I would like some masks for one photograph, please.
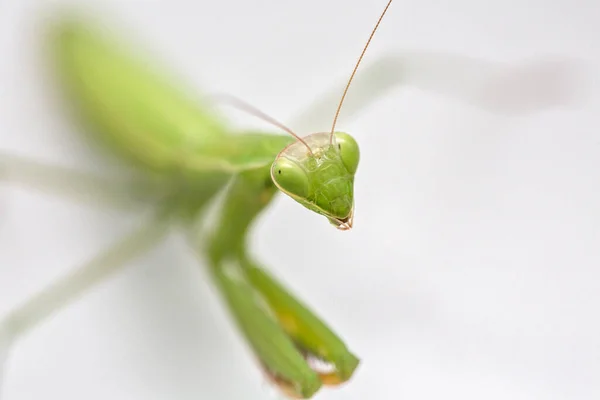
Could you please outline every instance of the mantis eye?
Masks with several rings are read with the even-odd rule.
[[[284,157],[280,157],[272,164],[271,171],[271,175],[276,186],[281,190],[291,195],[304,198],[307,197],[309,189],[309,184],[307,175],[303,168],[296,163]]]
[[[350,173],[354,175],[357,169],[359,163],[360,155],[359,148],[357,143],[353,137],[348,134],[340,132],[336,132],[335,136],[338,148],[340,152],[340,156],[344,165]]]

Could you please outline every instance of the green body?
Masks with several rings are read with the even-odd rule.
[[[194,250],[210,267],[211,274],[233,317],[267,375],[285,392],[293,397],[310,398],[325,384],[339,384],[351,378],[359,361],[323,321],[263,268],[248,249],[247,239],[253,223],[279,190],[308,209],[324,216],[340,230],[352,227],[354,178],[360,158],[358,145],[350,135],[341,132],[312,134],[299,140],[288,135],[259,132],[235,132],[210,108],[211,104],[190,94],[175,78],[153,69],[155,64],[133,56],[131,51],[78,19],[61,19],[50,31],[50,51],[65,98],[93,142],[103,147],[111,163],[123,164],[123,177],[99,177],[50,165],[44,165],[12,155],[0,153],[0,178],[63,194],[72,194],[122,207],[140,206],[138,199],[155,210],[149,222],[69,274],[50,284],[0,320],[0,372],[8,350],[25,332],[122,268],[128,261],[155,246],[175,222],[185,230]],[[474,71],[484,72],[491,80],[483,82],[490,87],[498,76],[504,77],[521,70],[505,70],[496,65],[453,55],[412,53],[408,56],[383,57],[368,70],[364,70],[354,86],[361,95],[344,104],[352,116],[396,85],[414,84],[426,90],[442,91],[471,104],[482,92],[460,89],[471,81]],[[321,120],[327,104],[338,99],[340,91],[335,90],[334,95],[302,115],[307,120]],[[501,104],[492,101],[477,104],[494,112],[505,112]],[[309,361],[315,358],[326,361],[327,370],[320,370]],[[524,111],[549,107],[544,100]]]
[[[254,262],[247,248],[246,239],[252,223],[277,192],[276,176],[282,172],[276,160],[283,148],[295,146],[296,139],[288,135],[250,132],[231,132],[227,126],[212,110],[162,78],[156,71],[151,71],[148,63],[134,58],[117,44],[80,22],[69,20],[56,25],[52,39],[53,51],[58,71],[70,102],[96,142],[134,168],[141,177],[163,189],[149,192],[162,194],[154,200],[173,218],[185,217],[185,222],[197,222],[209,202],[225,189],[216,220],[205,242],[197,245],[203,248],[217,284],[223,293],[235,319],[267,373],[289,394],[304,398],[310,397],[325,383],[339,383],[349,379],[359,361],[349,352],[344,344],[324,323]],[[334,219],[343,219],[352,212],[352,188],[354,171],[348,172],[340,157],[340,146],[334,143],[319,151],[319,156],[296,160],[301,171],[288,163],[284,175],[293,178],[280,184],[291,189],[287,193],[305,206]],[[311,356],[324,360],[336,368],[334,373],[321,373],[312,369],[306,359]],[[294,177],[306,173],[305,193],[294,192]]]

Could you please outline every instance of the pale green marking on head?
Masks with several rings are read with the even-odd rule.
[[[359,162],[359,147],[353,137],[346,133],[336,132],[332,140],[329,132],[313,134],[303,138],[304,142],[298,141],[288,146],[278,155],[271,168],[272,180],[280,190],[307,208],[328,218],[331,223],[341,230],[347,230],[351,228],[354,209],[354,178]]]

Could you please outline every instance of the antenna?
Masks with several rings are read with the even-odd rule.
[[[291,135],[303,144],[308,150],[311,155],[314,155],[309,145],[298,135],[289,128],[280,122],[240,99],[235,97],[231,95],[227,95],[226,94],[215,96],[216,100],[220,100],[226,102],[235,107],[266,122],[279,128],[283,130]]]
[[[365,53],[374,35],[380,24],[380,23],[387,11],[393,0],[389,0],[385,8],[371,33],[367,42],[359,58],[349,79],[346,86],[335,114],[331,130],[330,137],[330,142],[332,145],[333,141],[334,131],[341,108],[351,83]]]

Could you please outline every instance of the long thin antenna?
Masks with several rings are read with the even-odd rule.
[[[213,97],[217,100],[226,102],[235,107],[268,123],[277,127],[283,130],[291,135],[303,144],[307,148],[311,155],[313,155],[312,149],[310,147],[302,138],[285,125],[244,101],[236,97],[229,95],[222,94]]]
[[[359,58],[349,79],[342,96],[334,117],[330,135],[330,143],[333,143],[334,132],[337,121],[339,115],[345,98],[348,90],[356,72],[367,49],[371,41],[383,18],[392,2],[392,0],[389,0],[386,6],[372,32]]]

